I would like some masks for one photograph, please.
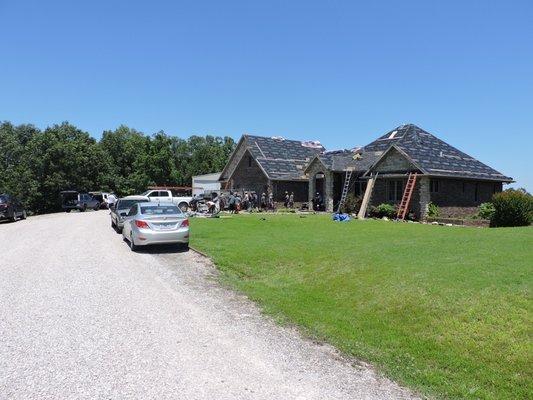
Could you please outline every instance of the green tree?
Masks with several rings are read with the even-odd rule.
[[[88,191],[96,189],[100,180],[99,174],[105,173],[106,164],[102,152],[95,139],[85,132],[65,122],[48,128],[43,132],[33,136],[27,145],[27,153],[25,159],[26,167],[33,171],[33,177],[37,183],[28,195],[27,201],[31,209],[37,212],[47,212],[60,210],[60,191],[71,189]]]

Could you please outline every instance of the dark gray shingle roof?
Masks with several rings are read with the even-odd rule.
[[[305,179],[303,171],[308,162],[316,155],[324,151],[324,147],[312,147],[304,146],[304,142],[300,141],[250,135],[246,135],[247,147],[257,161],[268,175],[270,179],[289,180],[294,180]]]
[[[364,152],[383,152],[393,145],[404,151],[426,174],[434,175],[502,181],[512,181],[512,178],[506,176],[443,141],[413,124],[407,124],[396,128],[364,147]]]

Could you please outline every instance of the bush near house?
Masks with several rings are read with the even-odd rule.
[[[191,245],[210,255],[222,273],[222,280],[241,290],[279,320],[298,325],[311,337],[329,342],[347,354],[372,363],[380,372],[433,398],[442,399],[476,399],[511,400],[530,399],[533,392],[533,372],[531,368],[533,349],[531,342],[533,269],[533,227],[486,229],[443,227],[419,224],[396,224],[370,220],[334,224],[327,216],[265,215],[238,215],[225,219],[191,219],[193,234]],[[250,240],[235,240],[235,232]]]
[[[439,216],[440,212],[439,207],[433,203],[431,201],[428,205],[428,209],[427,216],[431,218],[435,218]]]
[[[354,195],[356,194],[350,193],[346,198],[345,202],[341,208],[341,212],[343,213],[347,213],[349,214],[358,212],[361,206],[362,202],[362,198],[363,197],[359,196]]]
[[[498,227],[529,226],[533,221],[533,196],[525,191],[523,190],[518,190],[510,189],[503,192],[495,194],[492,201],[494,208],[494,213],[491,219],[491,227]]]
[[[380,218],[386,217],[391,219],[396,217],[397,213],[397,211],[396,207],[390,204],[384,203],[382,203],[377,206],[373,207],[371,207],[370,211],[370,215],[371,217]]]
[[[493,203],[489,202],[485,202],[480,205],[479,208],[477,215],[474,216],[474,218],[477,217],[482,219],[489,220],[493,217],[495,210]]]

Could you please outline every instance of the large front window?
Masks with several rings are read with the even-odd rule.
[[[390,180],[392,181],[388,181],[387,191],[387,195],[388,201],[399,201],[402,199],[403,193],[403,181],[401,180]]]

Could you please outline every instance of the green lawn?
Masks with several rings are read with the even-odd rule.
[[[192,246],[210,255],[222,272],[223,279],[258,302],[266,312],[281,321],[300,325],[308,335],[331,343],[346,353],[370,362],[386,375],[424,394],[439,398],[496,399],[529,399],[532,392],[532,312],[531,292],[533,272],[533,228],[510,228],[490,229],[447,227],[368,220],[334,224],[328,216],[268,215],[253,215],[214,219],[192,219]]]

